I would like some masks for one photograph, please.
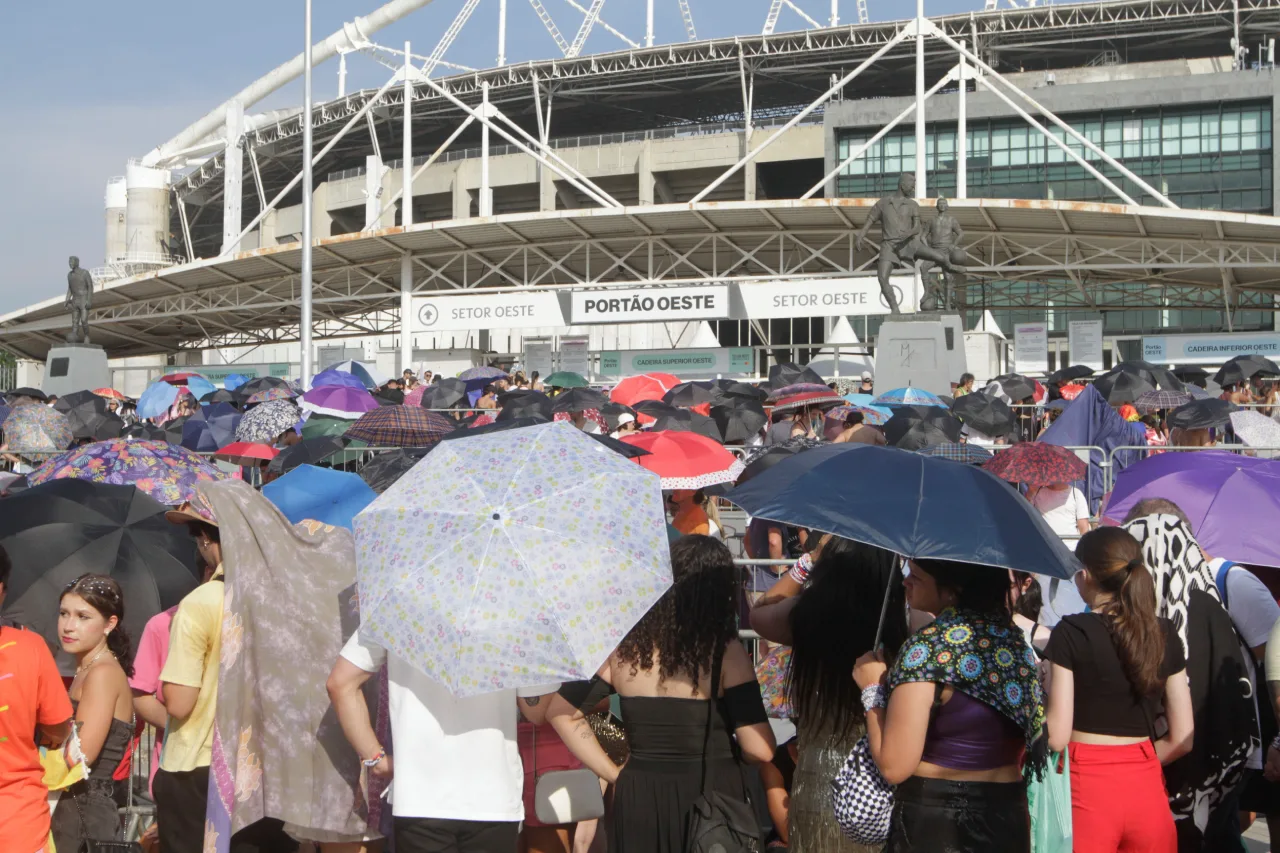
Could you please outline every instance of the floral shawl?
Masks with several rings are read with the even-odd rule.
[[[314,841],[354,840],[370,834],[369,811],[359,788],[360,762],[343,735],[324,685],[345,640],[358,625],[353,537],[347,530],[306,520],[294,526],[266,499],[242,481],[225,481],[200,487],[218,519],[224,555],[225,587],[219,680],[204,850],[208,853],[228,853],[232,834],[267,816],[284,821],[292,834]]]
[[[1043,695],[1037,672],[1035,655],[1017,626],[995,624],[975,612],[948,607],[931,623],[908,638],[889,676],[890,690],[903,683],[928,682],[947,684],[998,711],[1022,728],[1027,748],[1023,772],[1039,774],[1044,767],[1047,749]]]

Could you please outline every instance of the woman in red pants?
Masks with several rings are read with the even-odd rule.
[[[1174,823],[1165,789],[1162,766],[1191,750],[1193,715],[1183,647],[1169,620],[1156,617],[1154,581],[1144,564],[1140,544],[1123,528],[1105,527],[1084,535],[1075,552],[1085,566],[1074,581],[1091,612],[1065,617],[1054,630],[1045,653],[1052,666],[1049,688],[1048,719],[1050,749],[1069,751],[1074,850],[1090,853],[1169,853],[1177,848]],[[1163,706],[1168,731],[1157,737],[1156,722]]]

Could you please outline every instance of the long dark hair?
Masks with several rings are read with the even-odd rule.
[[[1007,571],[986,566],[956,561],[918,558],[913,560],[914,564],[934,578],[939,588],[952,591],[955,596],[957,609],[970,611],[998,624],[1009,625],[1012,619],[1012,613],[1009,604],[1009,577]]]
[[[1130,533],[1120,527],[1102,527],[1085,534],[1077,544],[1076,553],[1100,591],[1110,595],[1111,599],[1102,609],[1112,640],[1134,693],[1140,698],[1155,695],[1161,688],[1160,668],[1165,655],[1165,637],[1156,615],[1156,594],[1154,580],[1143,560],[1141,545]]]
[[[630,664],[633,676],[641,669],[652,670],[658,657],[660,681],[682,674],[693,680],[695,696],[702,673],[710,671],[713,657],[736,637],[737,592],[736,575],[731,553],[723,542],[708,536],[687,534],[671,546],[673,584],[622,641],[615,653],[619,661]],[[718,686],[712,685],[712,696],[718,692]]]
[[[109,620],[113,615],[117,620],[117,625],[107,633],[106,644],[128,677],[134,676],[132,642],[124,626],[124,605],[122,591],[117,581],[109,576],[98,574],[83,574],[63,590],[59,602],[69,594],[75,594]]]
[[[903,580],[898,557],[891,552],[872,546],[834,537],[825,544],[810,576],[810,581],[790,614],[793,645],[787,684],[788,698],[803,724],[847,738],[865,718],[859,691],[851,676],[856,659],[872,649],[887,588],[890,594],[883,639],[886,657],[892,661],[908,635]]]
[[[1019,591],[1017,598],[1013,600],[1011,609],[1013,613],[1029,619],[1034,622],[1038,622],[1043,606],[1042,590],[1039,584],[1029,572],[1012,571],[1013,584]],[[1024,589],[1023,585],[1028,579],[1032,579],[1032,584]]]

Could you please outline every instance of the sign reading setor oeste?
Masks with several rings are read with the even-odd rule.
[[[554,292],[530,293],[509,292],[489,295],[457,295],[415,298],[413,314],[417,331],[427,332],[442,331],[468,331],[480,328],[527,328],[564,326],[565,322],[559,299]]]

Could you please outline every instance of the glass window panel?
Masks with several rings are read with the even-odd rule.
[[[1223,112],[1221,124],[1223,134],[1238,134],[1240,131],[1240,116],[1239,111],[1229,110]]]
[[[1260,115],[1258,110],[1254,109],[1242,112],[1241,117],[1241,131],[1244,133],[1257,133],[1260,125]]]
[[[1008,149],[1009,145],[1009,128],[994,128],[991,137],[991,145],[993,150]]]
[[[1234,152],[1240,150],[1240,137],[1234,134],[1230,135],[1224,134],[1221,140],[1221,150],[1224,152]]]
[[[1128,142],[1136,142],[1141,139],[1142,131],[1142,122],[1137,119],[1129,119],[1124,121],[1123,126],[1123,141]]]
[[[1182,155],[1190,155],[1199,154],[1201,150],[1201,140],[1199,136],[1188,138],[1181,139]]]
[[[1259,146],[1259,134],[1255,133],[1243,133],[1240,138],[1240,146],[1241,150],[1256,150]]]
[[[1180,141],[1177,137],[1171,138],[1166,137],[1161,144],[1161,153],[1165,156],[1177,156],[1180,152]]]
[[[1197,113],[1192,115],[1186,115],[1182,117],[1180,135],[1184,138],[1200,136],[1200,118]]]
[[[1009,152],[1006,150],[996,150],[992,152],[991,162],[993,167],[1007,167],[1009,164]]]

